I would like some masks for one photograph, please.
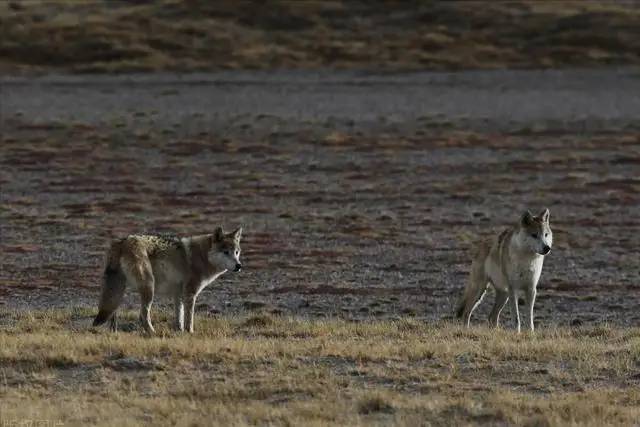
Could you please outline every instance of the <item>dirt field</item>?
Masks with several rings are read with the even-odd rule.
[[[637,297],[640,286],[637,248],[640,146],[637,117],[640,112],[640,73],[632,68],[614,71],[419,73],[388,75],[357,73],[227,73],[189,76],[51,77],[40,79],[2,79],[2,145],[0,153],[1,221],[0,301],[8,308],[95,307],[105,249],[111,239],[134,232],[150,231],[186,234],[209,232],[218,224],[245,226],[243,245],[244,272],[226,277],[200,295],[199,313],[227,315],[253,311],[318,318],[339,316],[348,319],[414,317],[431,321],[448,317],[467,277],[470,243],[514,222],[523,209],[539,210],[549,206],[556,244],[544,267],[536,310],[538,326],[591,324],[638,325]],[[485,302],[476,319],[481,323],[491,302]]]

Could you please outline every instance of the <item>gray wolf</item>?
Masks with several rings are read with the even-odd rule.
[[[92,325],[97,326],[110,321],[111,330],[115,331],[117,327],[116,311],[122,301],[127,283],[138,289],[141,299],[140,324],[147,333],[155,333],[150,318],[150,310],[155,295],[167,295],[172,297],[175,305],[175,328],[180,331],[186,330],[192,333],[194,329],[194,307],[197,296],[203,289],[227,271],[240,271],[242,267],[240,260],[242,227],[228,234],[219,226],[213,233],[180,238],[154,235],[130,235],[112,243],[108,252],[98,313]]]
[[[529,330],[534,331],[533,309],[536,296],[536,290],[543,266],[544,257],[550,253],[553,241],[553,237],[549,222],[549,210],[545,209],[538,216],[534,216],[528,211],[522,215],[517,225],[504,231],[494,238],[480,243],[474,251],[469,281],[458,305],[456,315],[463,320],[469,328],[471,314],[480,303],[489,285],[493,286],[496,292],[495,302],[488,321],[494,326],[498,326],[500,313],[507,302],[511,300],[511,307],[516,329],[519,333],[521,329],[518,301],[519,294],[523,292],[529,319]]]

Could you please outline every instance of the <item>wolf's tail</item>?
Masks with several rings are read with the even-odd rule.
[[[479,291],[477,282],[476,277],[480,272],[476,270],[478,270],[477,263],[472,263],[472,268],[471,273],[469,279],[464,288],[463,293],[460,298],[457,304],[455,312],[455,317],[459,319],[463,318],[466,309],[472,307],[476,303],[478,296]]]
[[[474,250],[472,263],[469,278],[462,295],[456,307],[455,317],[460,319],[464,316],[467,309],[471,309],[484,294],[488,285],[484,267],[485,260],[488,255],[490,247],[486,244],[479,244]]]
[[[101,325],[111,318],[121,303],[123,298],[126,286],[126,278],[120,267],[120,260],[123,241],[116,241],[111,246],[108,253],[106,266],[104,273],[104,278],[101,295],[99,303],[99,311],[93,322],[93,326]]]

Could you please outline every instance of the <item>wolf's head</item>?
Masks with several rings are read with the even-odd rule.
[[[242,231],[241,227],[230,233],[224,233],[222,227],[218,227],[214,232],[212,236],[212,247],[209,256],[209,261],[217,268],[221,270],[240,271],[242,267],[240,260],[241,249],[240,242]]]
[[[520,220],[519,229],[519,238],[522,247],[526,248],[540,255],[547,255],[551,250],[553,242],[553,235],[549,225],[549,216],[550,214],[548,209],[544,209],[538,216],[534,216],[528,210],[523,214]]]

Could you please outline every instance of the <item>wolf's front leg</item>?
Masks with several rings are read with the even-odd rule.
[[[194,295],[192,296],[187,296],[185,299],[186,306],[185,309],[185,325],[187,332],[192,333],[194,332],[194,315],[196,296]]]
[[[536,287],[528,288],[525,297],[526,295],[526,303],[529,320],[529,325],[530,331],[534,332],[534,319],[533,310],[535,302],[536,294]]]
[[[519,314],[518,303],[518,295],[516,289],[510,286],[510,296],[509,298],[511,303],[512,313],[514,320],[514,324],[517,331],[519,334],[521,331],[521,327]]]
[[[179,292],[174,297],[174,307],[175,313],[174,328],[178,331],[184,331],[184,304],[182,300],[182,296]]]

